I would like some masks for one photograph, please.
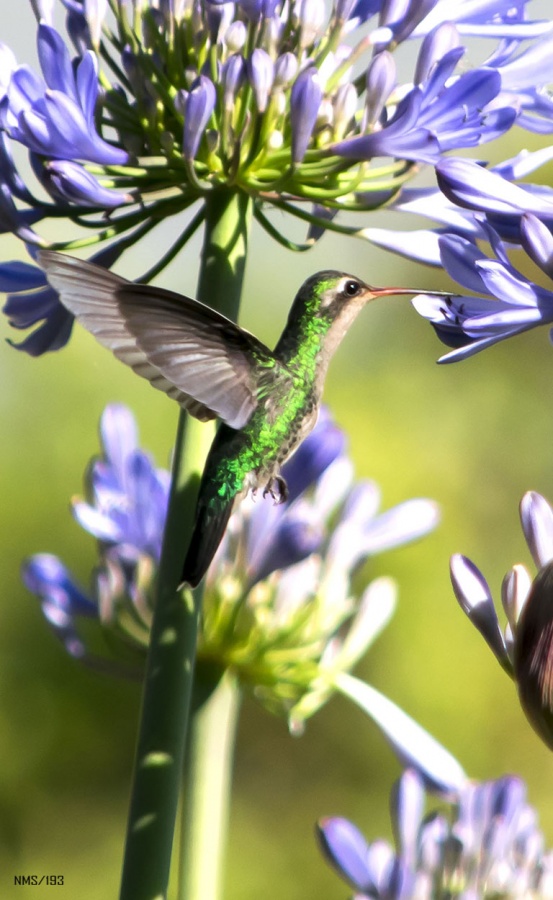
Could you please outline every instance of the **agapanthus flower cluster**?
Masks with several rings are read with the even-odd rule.
[[[467,781],[449,806],[424,814],[425,796],[422,782],[416,770],[407,770],[391,792],[391,812],[396,844],[395,848],[384,840],[367,841],[359,830],[347,819],[336,817],[323,819],[318,825],[318,836],[323,853],[332,866],[355,892],[355,897],[376,900],[444,900],[456,896],[472,900],[488,898],[534,898],[553,898],[553,852],[546,849],[535,811],[527,802],[525,784],[516,776],[505,776],[495,781],[476,783]]]
[[[509,250],[516,246],[550,280],[553,276],[552,260],[553,256],[553,192],[550,188],[516,184],[474,163],[459,159],[450,159],[438,165],[437,172],[441,190],[448,199],[469,213],[473,233],[445,233],[438,240],[441,263],[451,276],[465,288],[480,296],[462,295],[448,298],[444,303],[430,297],[417,298],[414,302],[416,309],[431,322],[441,340],[455,349],[440,359],[443,363],[464,358],[507,338],[537,326],[553,322],[553,290],[536,283],[517,269],[509,257]],[[489,242],[493,256],[489,256],[480,249],[476,239],[483,238]]]
[[[111,266],[119,254],[166,218],[188,210],[192,216],[152,272],[140,274],[145,281],[165,267],[203,222],[206,203],[221,191],[238,192],[251,199],[257,221],[287,247],[307,248],[327,227],[364,235],[364,229],[341,226],[334,218],[340,210],[368,210],[390,202],[422,163],[436,164],[448,150],[477,146],[501,135],[516,122],[535,130],[548,130],[552,105],[539,86],[546,83],[550,22],[530,19],[524,3],[449,3],[444,0],[398,2],[341,0],[244,0],[238,3],[139,0],[111,2],[64,0],[66,34],[56,25],[53,4],[33,3],[39,21],[37,39],[40,74],[16,60],[9,47],[0,46],[0,228],[16,234],[30,245],[49,245],[38,224],[50,219],[72,222],[71,239],[54,244],[69,250],[110,240],[110,256],[98,261]],[[4,287],[14,294],[6,309],[15,328],[44,324],[20,346],[36,355],[66,342],[72,320],[48,294],[35,269],[21,265],[4,269]],[[298,246],[284,237],[268,215],[271,208],[282,209],[310,223],[307,242]],[[485,61],[470,66],[462,40],[467,37],[493,38],[499,45]],[[414,73],[405,80],[396,66],[395,50],[409,40],[421,40]],[[36,181],[23,176],[13,154],[18,145],[27,150]]]
[[[534,579],[523,565],[515,565],[505,576],[501,589],[501,601],[507,621],[504,630],[500,625],[491,590],[485,578],[473,562],[460,554],[451,558],[451,578],[456,596],[463,610],[480,632],[507,673],[515,680],[521,704],[531,724],[547,745],[553,747],[553,510],[548,502],[537,492],[527,492],[520,503],[521,522],[526,541],[539,572]]]
[[[269,709],[286,714],[316,684],[317,690],[309,715],[330,695],[330,685],[321,686],[321,660],[335,672],[351,669],[387,622],[395,605],[395,587],[389,578],[375,579],[360,597],[352,590],[352,575],[370,556],[426,534],[437,523],[437,506],[429,500],[411,500],[378,515],[379,493],[373,482],[353,482],[353,469],[345,450],[345,437],[324,411],[317,426],[282,471],[290,489],[287,502],[277,506],[261,498],[246,498],[233,513],[226,536],[208,572],[203,605],[203,625],[198,650],[199,661],[232,669]],[[168,473],[153,466],[149,457],[137,446],[136,426],[129,410],[114,404],[105,410],[101,423],[102,456],[93,462],[88,474],[88,500],[74,500],[73,509],[77,522],[98,539],[100,560],[90,595],[79,587],[60,560],[44,553],[33,557],[24,565],[24,583],[40,597],[45,615],[71,654],[96,667],[100,660],[90,655],[80,629],[82,617],[95,618],[124,641],[143,651],[148,643],[154,585],[166,512],[169,482]]]

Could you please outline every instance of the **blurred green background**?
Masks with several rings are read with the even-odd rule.
[[[546,329],[526,334],[455,366],[436,366],[442,348],[432,331],[403,299],[373,304],[360,319],[333,362],[324,397],[337,421],[347,431],[358,477],[375,479],[381,487],[384,508],[411,497],[426,496],[439,501],[444,518],[438,530],[421,542],[375,559],[363,572],[366,578],[389,573],[400,583],[398,614],[357,671],[443,741],[475,779],[515,772],[525,779],[549,844],[553,844],[553,759],[525,722],[512,685],[455,603],[448,578],[448,558],[461,551],[477,561],[497,593],[504,573],[515,562],[531,563],[518,521],[518,501],[531,488],[553,499],[553,354]],[[0,349],[2,440],[0,444],[0,584],[0,896],[50,896],[46,888],[13,887],[13,874],[62,874],[66,882],[55,894],[85,900],[117,896],[140,688],[87,672],[66,656],[43,620],[37,602],[20,584],[19,569],[23,557],[42,550],[58,554],[86,586],[95,560],[95,544],[72,520],[67,503],[81,489],[84,466],[98,448],[97,423],[106,402],[127,402],[139,421],[142,445],[152,451],[159,465],[167,465],[177,419],[177,408],[119,364],[78,327],[67,349],[35,361],[4,344]],[[240,720],[229,845],[226,900],[340,898],[348,892],[319,857],[313,836],[313,824],[321,815],[342,815],[352,818],[370,838],[390,835],[387,793],[400,768],[377,729],[342,699],[335,699],[311,721],[302,739],[289,737],[286,726],[246,698]],[[248,265],[242,323],[270,345],[280,332],[295,291],[305,277],[320,268],[344,268],[374,283],[441,288],[450,285],[444,275],[404,262],[359,242],[328,236],[309,254],[293,255],[255,231]],[[165,274],[160,284],[194,294],[199,247],[196,241]],[[6,22],[1,37],[29,60],[34,23],[29,9],[17,40]],[[480,155],[500,160],[531,144],[530,136],[515,131],[508,141]],[[156,245],[149,243],[150,260],[131,254],[121,272],[133,276],[156,258]],[[2,237],[1,259],[26,258],[22,247],[11,237]],[[159,249],[174,237],[178,224],[171,220],[157,236]],[[396,218],[382,213],[371,218],[371,225],[395,224]],[[1,335],[11,335],[4,320]]]

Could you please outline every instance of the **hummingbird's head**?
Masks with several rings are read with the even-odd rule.
[[[316,333],[324,337],[324,349],[328,356],[334,351],[362,308],[370,301],[386,295],[407,294],[412,296],[421,292],[410,289],[393,287],[385,288],[377,288],[369,285],[358,277],[335,270],[325,270],[315,274],[306,280],[297,294],[289,314],[287,328],[300,333],[309,332],[315,327]]]
[[[298,292],[291,310],[289,321],[297,320],[306,316],[323,320],[330,324],[341,322],[346,329],[366,303],[381,296],[396,294],[408,294],[413,295],[420,292],[402,288],[378,288],[370,286],[358,277],[334,270],[326,270],[317,273],[306,280]]]

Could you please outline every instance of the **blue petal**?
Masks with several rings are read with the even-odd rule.
[[[34,357],[40,356],[47,352],[59,350],[68,342],[74,322],[73,316],[69,313],[60,304],[40,326],[22,341],[18,343],[8,341],[15,349],[25,352]]]
[[[64,92],[77,104],[78,99],[75,91],[73,69],[70,57],[63,39],[53,27],[41,23],[38,28],[37,41],[39,60],[46,84],[50,89]]]
[[[137,449],[138,443],[136,420],[130,410],[122,404],[113,404],[106,406],[100,421],[100,432],[103,449],[107,459],[114,470],[121,485],[125,485],[127,469],[127,459]]]
[[[322,529],[311,522],[293,518],[285,518],[271,534],[271,540],[263,543],[257,548],[264,551],[261,555],[253,553],[248,568],[248,578],[251,584],[256,583],[266,578],[273,572],[292,566],[305,559],[313,553],[320,549],[324,535]]]
[[[374,890],[376,886],[369,871],[368,864],[369,845],[359,830],[350,822],[346,819],[338,817],[322,819],[317,825],[317,832],[322,850],[327,859],[343,878],[355,889],[365,893]]]
[[[343,431],[331,421],[321,421],[314,430],[304,441],[283,468],[282,473],[286,480],[288,488],[288,504],[292,503],[298,496],[314,484],[331,464],[336,459],[345,452],[347,440]]]
[[[530,213],[526,213],[522,215],[520,222],[520,228],[522,245],[529,256],[549,277],[553,279],[553,238],[550,231],[537,217]]]
[[[480,274],[476,267],[477,263],[486,258],[474,243],[460,236],[447,234],[439,238],[440,255],[442,263],[449,275],[466,289],[479,293],[486,292],[484,283]]]
[[[45,287],[47,283],[43,270],[36,266],[17,260],[0,264],[0,293],[5,293],[34,290],[41,287]]]
[[[97,608],[87,595],[83,593],[73,580],[68,570],[56,556],[44,553],[35,555],[25,562],[22,571],[23,580],[27,588],[32,592],[43,597],[48,596],[51,600],[55,599],[56,604],[68,614],[75,614],[93,617],[97,617]]]

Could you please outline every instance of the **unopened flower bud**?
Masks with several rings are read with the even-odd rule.
[[[267,52],[260,48],[256,48],[253,52],[248,64],[248,75],[255,95],[256,103],[259,112],[264,112],[267,106],[269,95],[273,85],[274,75],[274,64]]]
[[[292,158],[294,163],[299,163],[303,158],[307,149],[318,116],[323,94],[319,81],[317,69],[312,66],[304,70],[295,81],[291,93]]]

